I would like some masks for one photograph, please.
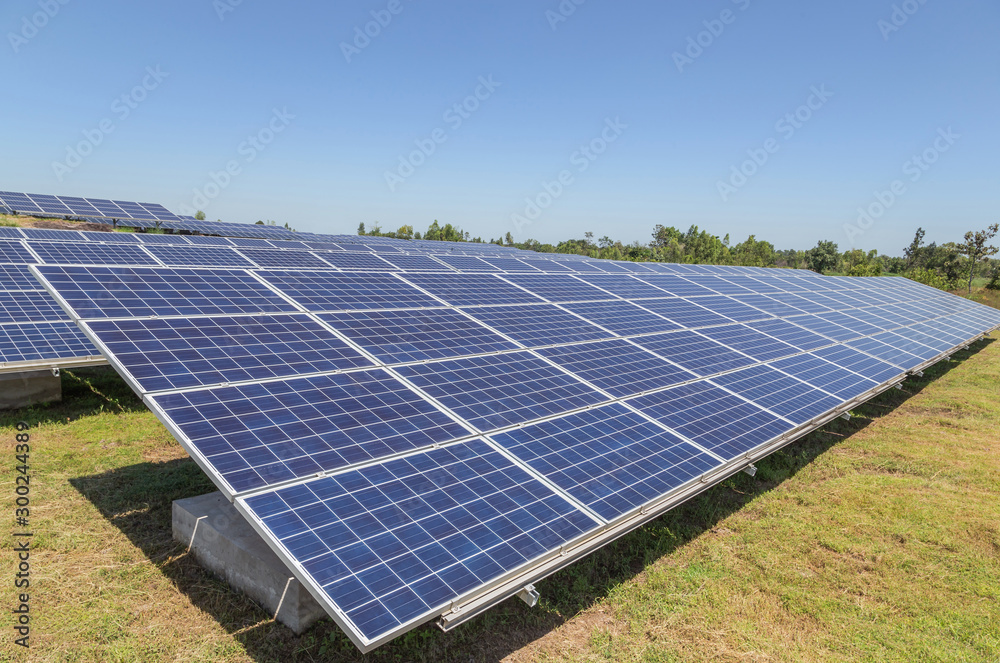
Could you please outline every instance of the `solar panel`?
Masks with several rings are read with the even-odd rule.
[[[64,360],[91,357],[100,357],[100,353],[73,322],[60,321],[29,324],[21,322],[0,325],[0,361],[6,364],[17,362],[35,362],[49,360]],[[4,297],[0,295],[0,302]]]
[[[140,242],[137,235],[133,233],[119,232],[107,232],[81,231],[80,233],[86,240],[94,242],[107,242],[131,244],[139,244]]]
[[[293,306],[245,272],[226,270],[207,270],[128,267],[70,267],[45,265],[33,268],[52,285],[81,318],[96,318],[213,315],[296,312]]]
[[[325,375],[151,396],[151,400],[177,427],[189,445],[225,483],[221,486],[231,494],[277,484],[468,436],[467,430],[382,370]]]
[[[764,319],[771,317],[768,313],[743,304],[733,298],[722,296],[708,296],[704,297],[692,297],[686,300],[738,322],[746,322]]]
[[[430,307],[441,307],[441,302],[431,297],[409,284],[389,274],[377,274],[318,272],[266,271],[259,273],[264,279],[306,309],[312,311],[334,311]]]
[[[20,241],[16,241],[0,240],[0,262],[18,264],[30,264],[36,262],[36,258],[28,252]]]
[[[609,301],[607,302],[583,302],[563,304],[560,306],[618,335],[636,335],[675,330],[681,327],[630,302],[620,301]]]
[[[697,382],[638,397],[629,402],[641,411],[704,448],[727,460],[735,458],[765,444],[792,429],[794,425],[746,401],[707,382]]]
[[[19,228],[3,226],[0,226],[0,238],[5,239],[22,239],[25,237]]]
[[[615,296],[594,287],[572,276],[557,274],[505,274],[503,278],[551,302],[596,301],[615,299]]]
[[[403,276],[406,281],[452,305],[465,306],[529,303],[540,303],[544,300],[492,275],[480,274],[407,274]]]
[[[321,314],[320,318],[332,326],[383,362],[391,364],[497,352],[519,347],[458,312],[445,309],[432,310],[372,311],[349,313]]]
[[[640,507],[720,465],[719,461],[620,404],[613,404],[605,407],[578,413],[495,435],[493,439],[528,465],[606,520],[611,521]]]
[[[20,323],[29,322],[54,321],[62,321],[66,320],[66,315],[54,300],[48,294],[33,292],[0,292],[0,324],[14,322]]]
[[[508,337],[528,347],[568,343],[613,337],[611,333],[601,329],[562,309],[552,305],[525,305],[505,307],[480,307],[467,309],[467,313]]]
[[[546,259],[539,259],[525,258],[521,261],[527,265],[542,272],[570,272],[577,271],[575,265],[571,266],[550,260]]]
[[[799,349],[782,341],[767,335],[744,325],[728,325],[728,326],[699,329],[699,333],[712,339],[731,349],[736,350],[758,361],[763,362],[800,353]]]
[[[635,342],[660,356],[701,376],[707,376],[756,363],[756,361],[744,354],[727,348],[721,344],[695,332],[684,330],[662,334],[636,338]]]
[[[650,311],[670,320],[683,327],[692,328],[732,323],[731,319],[710,311],[705,308],[679,298],[671,298],[669,299],[652,299],[636,301],[637,304]]]
[[[304,251],[291,250],[239,248],[240,253],[261,267],[317,269],[331,269],[331,265],[311,253]]]
[[[211,248],[187,246],[151,246],[146,248],[158,260],[164,264],[170,266],[231,267],[229,268],[254,267],[252,263],[231,248]]]
[[[370,367],[374,365],[327,329],[304,314],[271,316],[112,320],[91,322],[87,325],[97,334],[143,391],[149,392],[251,381]]]
[[[471,590],[495,580],[596,527],[597,523],[482,441],[473,441],[240,500],[261,528],[279,541],[284,556],[299,563],[315,586],[322,588],[320,599],[337,608],[332,612],[345,629],[370,643],[428,618]]]
[[[842,368],[813,355],[800,355],[774,361],[771,366],[798,379],[846,401],[856,398],[876,387],[877,383],[867,378]]]
[[[40,290],[42,286],[30,271],[27,266],[19,265],[0,265],[0,290],[7,291],[35,291]]]
[[[579,278],[594,286],[625,299],[661,298],[670,294],[660,289],[652,286],[632,276],[607,274],[580,275]]]
[[[515,425],[596,404],[607,399],[598,392],[527,352],[494,356],[466,358],[425,364],[404,366],[397,369],[399,373],[464,420],[483,432]]]
[[[460,271],[467,272],[494,272],[498,269],[490,264],[476,257],[469,256],[447,255],[434,255],[436,259]]]
[[[840,400],[788,375],[780,372],[766,365],[758,365],[712,378],[711,383],[724,388],[748,400],[761,405],[798,425],[804,424],[836,408],[841,404]]]
[[[383,260],[387,261],[398,268],[403,270],[412,272],[417,271],[452,271],[451,268],[438,261],[435,260],[428,256],[401,254],[393,254],[391,255],[381,256]]]
[[[789,344],[803,351],[807,351],[826,346],[830,344],[830,340],[785,320],[766,320],[762,321],[747,323],[747,327]]]
[[[593,385],[614,396],[620,398],[693,380],[698,380],[698,376],[649,352],[641,347],[620,338],[605,341],[545,348],[537,352]]]
[[[140,247],[127,244],[98,244],[79,241],[75,243],[63,242],[43,242],[33,241],[28,244],[45,264],[60,265],[156,265],[157,261]]]

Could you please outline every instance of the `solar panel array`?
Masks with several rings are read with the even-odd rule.
[[[1000,325],[1000,312],[900,278],[834,278],[790,270],[627,263],[515,253],[457,260],[416,243],[386,243],[382,251],[343,246],[239,245],[170,249],[147,244],[141,234],[136,249],[151,257],[153,265],[120,265],[105,250],[88,252],[85,262],[35,265],[30,269],[357,645],[366,651],[437,615],[448,628],[786,444]],[[21,247],[57,260],[71,259],[62,252],[23,238]],[[211,251],[186,260],[184,251]]]

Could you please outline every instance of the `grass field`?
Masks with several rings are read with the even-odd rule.
[[[297,638],[254,604],[202,570],[171,537],[170,501],[211,491],[212,484],[118,377],[107,368],[64,372],[64,403],[0,415],[2,505],[13,514],[14,424],[22,419],[31,425],[32,523],[32,647],[29,654],[14,646],[8,610],[14,605],[14,556],[6,544],[0,558],[0,605],[8,617],[1,632],[0,660],[61,661],[822,661],[1000,661],[1000,343],[990,339],[862,407],[850,422],[840,420],[761,462],[755,479],[741,474],[537,585],[543,601],[532,610],[514,598],[448,634],[428,624],[363,658],[331,622],[324,621]]]

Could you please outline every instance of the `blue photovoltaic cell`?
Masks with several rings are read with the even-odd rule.
[[[553,305],[527,305],[503,307],[481,307],[465,309],[467,313],[494,329],[527,347],[531,347],[609,338],[613,335]]]
[[[25,237],[19,228],[0,226],[0,238],[7,239],[7,240],[14,239],[22,239]]]
[[[766,320],[764,321],[748,323],[746,326],[754,330],[778,339],[803,351],[807,351],[830,345],[832,341],[803,328],[784,320]]]
[[[634,406],[678,433],[727,460],[733,459],[766,443],[793,428],[793,424],[778,418],[760,408],[706,382],[698,382],[639,397],[629,402]]]
[[[728,347],[748,355],[758,361],[763,362],[799,353],[798,349],[788,344],[743,325],[730,325],[726,326],[701,329],[699,332]]]
[[[686,328],[705,327],[733,323],[730,319],[717,314],[697,305],[680,298],[671,298],[669,299],[658,299],[640,300],[635,303]]]
[[[884,327],[872,325],[852,316],[842,312],[831,312],[816,315],[816,317],[824,320],[847,328],[861,336],[868,336],[885,331]]]
[[[584,384],[545,362],[525,352],[485,357],[466,358],[426,364],[400,367],[396,370],[414,384],[481,431],[485,432],[581,408],[604,401],[605,397]]]
[[[878,358],[907,370],[912,369],[925,361],[919,357],[882,342],[873,338],[864,338],[849,342],[847,346]]]
[[[483,261],[505,272],[536,272],[539,271],[531,267],[517,259],[513,258],[482,258]]]
[[[144,233],[137,233],[136,235],[143,244],[152,245],[169,245],[190,246],[190,242],[188,242],[186,237],[181,235]]]
[[[524,288],[539,296],[552,302],[590,301],[611,300],[617,299],[614,295],[602,291],[584,282],[573,276],[556,274],[506,274],[503,278]]]
[[[801,295],[797,295],[793,293],[772,293],[769,297],[807,313],[820,313],[829,311],[832,308],[815,302],[818,297],[815,293],[801,293]]]
[[[36,267],[81,318],[98,318],[160,316],[221,315],[229,314],[295,312],[294,307],[251,276],[243,272],[224,270],[198,270],[174,268],[82,267],[41,266]]]
[[[617,397],[623,397],[692,380],[697,380],[698,376],[649,353],[640,347],[621,339],[543,349],[538,352],[591,384]]]
[[[455,599],[594,529],[598,524],[484,442],[475,440],[247,498],[245,505],[362,635],[371,642],[406,624],[437,614]]]
[[[605,261],[606,265],[618,266],[627,273],[644,274],[657,273],[657,270],[647,267],[643,264],[629,261]]]
[[[514,349],[518,346],[456,311],[445,309],[436,310],[370,311],[319,315],[322,319],[383,362],[390,364],[495,352]]]
[[[209,236],[192,235],[186,237],[189,242],[196,245],[220,246],[227,247],[232,247],[233,245],[229,238]]]
[[[239,248],[239,252],[261,267],[323,269],[330,270],[331,266],[307,251],[268,249],[259,249]]]
[[[656,298],[662,298],[670,294],[658,288],[654,287],[635,277],[627,275],[603,274],[589,274],[578,277],[588,283],[625,299]]]
[[[829,393],[845,401],[850,400],[869,391],[877,386],[875,382],[846,370],[812,355],[800,355],[779,360],[769,365]]]
[[[418,287],[455,306],[467,306],[530,303],[542,303],[541,299],[492,275],[482,274],[404,274],[404,278]]]
[[[308,244],[304,242],[292,240],[273,240],[271,244],[280,249],[294,249],[309,250],[313,247],[308,246]]]
[[[0,265],[0,291],[34,291],[41,290],[42,286],[39,282],[30,272],[27,266],[19,265]]]
[[[485,262],[476,257],[469,256],[449,255],[435,255],[435,258],[460,271],[483,272],[494,272],[498,271],[496,267]]]
[[[694,281],[683,278],[679,276],[667,275],[642,275],[640,278],[644,281],[654,286],[671,294],[684,297],[703,295],[712,295],[714,292],[698,284]]]
[[[711,382],[729,390],[792,421],[797,425],[802,425],[838,407],[842,403],[839,399],[822,392],[803,382],[764,365],[760,365],[712,378]]]
[[[264,239],[239,237],[228,237],[229,241],[234,245],[238,247],[259,248],[265,248],[267,249],[274,248],[274,244]]]
[[[706,376],[757,363],[754,359],[729,349],[710,339],[691,331],[682,330],[658,335],[635,338],[635,342],[669,360],[702,376]]]
[[[23,264],[33,264],[37,262],[36,258],[30,254],[20,241],[8,240],[0,240],[0,262],[6,263]]]
[[[747,276],[734,275],[724,277],[729,282],[759,294],[766,294],[785,291],[781,288],[761,280]],[[742,296],[739,298],[742,300]]]
[[[0,292],[0,323],[18,322],[16,323],[51,321],[65,321],[67,316],[58,304],[47,292]]]
[[[310,241],[304,243],[308,248],[312,249],[332,251],[338,251],[345,250],[340,245],[330,242],[314,242]]]
[[[788,321],[822,335],[838,342],[843,342],[864,336],[864,334],[828,321],[813,315],[807,316],[799,316],[787,318]]]
[[[571,311],[582,317],[615,333],[624,336],[636,335],[668,331],[680,329],[680,326],[637,306],[633,303],[621,301],[609,301],[607,302],[584,302],[563,304],[562,307]]]
[[[893,366],[845,346],[835,346],[814,351],[813,354],[830,362],[842,368],[855,372],[880,384],[901,376],[903,372],[900,368]]]
[[[389,274],[375,273],[357,273],[274,271],[258,272],[267,282],[273,285],[289,297],[310,311],[326,311],[428,307],[440,307],[442,303]]]
[[[343,251],[345,252],[320,252],[316,254],[324,261],[338,268],[348,270],[362,270],[393,271],[395,267],[378,256],[366,253],[355,253]]]
[[[722,463],[619,404],[606,406],[520,428],[493,436],[494,440],[567,493],[608,521],[613,520],[697,478]]]
[[[735,284],[727,280],[722,276],[704,275],[690,277],[694,282],[708,288],[721,295],[731,295],[739,299],[740,295],[753,294],[751,290]]]
[[[869,309],[850,309],[846,314],[851,318],[859,320],[877,328],[872,334],[882,331],[894,329],[900,325],[878,315],[877,312]]]
[[[745,322],[766,319],[773,316],[767,313],[741,303],[732,298],[723,296],[710,296],[706,297],[697,297],[689,298],[688,301],[738,322]]]
[[[74,322],[43,322],[30,324],[25,323],[0,325],[0,361],[4,363],[90,357],[97,357],[102,355],[83,334]]]
[[[99,232],[95,231],[91,232],[83,231],[79,234],[82,234],[86,240],[94,242],[133,244],[139,244],[140,242],[136,234],[125,232]]]
[[[526,264],[538,270],[551,273],[556,272],[570,272],[575,271],[577,263],[572,263],[572,265],[545,259],[536,259],[524,258],[522,261]]]
[[[467,430],[380,369],[176,393],[151,397],[213,468],[237,493],[340,468],[468,436]]]
[[[765,295],[755,294],[739,296],[739,301],[744,304],[751,306],[775,317],[787,317],[796,315],[800,315],[802,311]]]
[[[29,240],[46,240],[66,242],[79,242],[82,236],[76,231],[49,229],[27,228],[20,229]]]
[[[614,262],[606,260],[594,260],[587,263],[596,268],[599,272],[617,274],[630,274],[631,272],[620,265]]]
[[[34,241],[29,243],[33,251],[47,264],[76,265],[157,265],[156,261],[140,247],[126,244],[99,244],[80,241],[73,243],[45,242]]]
[[[151,246],[146,249],[167,266],[187,266],[249,268],[254,266],[251,262],[241,256],[234,250],[230,248],[216,248],[169,246]]]
[[[427,256],[419,255],[394,254],[381,257],[398,268],[405,271],[429,271],[448,272],[453,271],[449,267]]]
[[[304,314],[275,316],[103,321],[88,323],[90,327],[146,392],[276,378],[373,366],[370,362],[327,329]]]

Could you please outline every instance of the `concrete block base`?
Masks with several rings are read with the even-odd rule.
[[[0,374],[0,409],[16,409],[38,404],[60,401],[62,397],[61,384],[61,378],[49,369],[26,372]]]
[[[245,519],[220,492],[174,501],[172,506],[173,538],[189,548],[201,565],[259,603],[279,621],[299,634],[327,614]]]

